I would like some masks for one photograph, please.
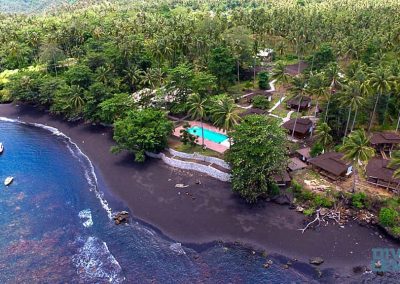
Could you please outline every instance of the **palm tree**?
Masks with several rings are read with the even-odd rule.
[[[274,80],[276,80],[277,83],[286,84],[290,82],[291,78],[291,77],[286,71],[285,65],[281,63],[277,63],[273,69],[271,78]]]
[[[83,95],[83,90],[80,86],[76,85],[72,85],[71,88],[70,93],[71,91],[70,102],[72,107],[75,111],[80,112],[85,102],[84,101],[82,97]]]
[[[386,93],[391,90],[391,84],[387,71],[381,67],[373,70],[369,75],[368,83],[372,90],[376,91],[376,98],[371,118],[368,129],[368,132],[370,132],[375,116],[376,110],[379,100],[380,96]]]
[[[352,192],[354,193],[356,189],[356,181],[358,178],[358,169],[359,167],[365,170],[365,166],[368,161],[376,154],[374,148],[370,147],[370,138],[366,134],[364,130],[358,130],[353,132],[345,139],[343,144],[340,148],[340,151],[344,153],[344,158],[353,161],[354,174],[353,178],[353,187]]]
[[[326,147],[332,143],[333,139],[330,133],[331,131],[331,129],[327,123],[323,122],[323,123],[318,124],[315,131],[315,136],[317,143],[321,144],[322,145],[324,150],[326,149]]]
[[[212,114],[214,122],[214,125],[228,132],[233,129],[233,127],[239,123],[240,119],[238,115],[235,111],[235,106],[234,99],[233,99],[229,97],[225,97],[220,100],[217,103],[212,109]],[[230,138],[229,141],[230,143]]]
[[[200,120],[201,124],[202,134],[202,145],[204,149],[204,136],[203,119],[205,118],[206,114],[206,108],[205,110],[206,104],[206,99],[202,98],[199,94],[193,94],[189,97],[188,102],[189,108],[188,113],[192,119],[196,120]]]
[[[358,110],[359,108],[364,102],[363,91],[362,93],[361,84],[357,81],[351,81],[346,85],[344,85],[344,88],[342,94],[341,92],[342,97],[341,98],[342,106],[344,107],[348,107],[349,111],[348,110],[348,115],[345,132],[344,133],[344,137],[345,135],[346,137],[349,126],[351,116],[351,112],[354,111],[355,113],[353,121],[353,124],[351,129],[353,129]]]
[[[140,82],[140,79],[143,74],[143,71],[136,66],[134,65],[130,65],[125,71],[124,69],[125,76],[124,78],[125,80],[129,85],[132,91],[136,84]]]

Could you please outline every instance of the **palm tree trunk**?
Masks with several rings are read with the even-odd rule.
[[[400,124],[400,113],[399,111],[398,121],[396,127],[396,133],[398,131]]]
[[[254,56],[253,69],[253,88],[255,88],[256,84],[256,55]]]
[[[355,114],[353,120],[351,128],[351,131],[349,132],[353,132],[353,131],[355,124],[356,119],[358,112],[358,106],[355,110]]]
[[[380,93],[378,93],[376,97],[376,101],[375,102],[373,111],[371,119],[369,125],[368,129],[368,133],[370,132],[374,118],[375,118],[375,114],[378,102],[380,97]]]
[[[240,67],[239,60],[237,60],[237,82],[240,83]]]
[[[328,113],[331,100],[331,95],[328,100],[326,111],[325,110],[325,115],[324,122],[326,122]]]
[[[294,135],[295,131],[298,118],[300,109],[300,106],[302,101],[302,97],[300,97],[298,108],[297,113],[295,120],[294,126],[292,132],[292,138],[294,138]]]
[[[387,99],[385,107],[384,116],[384,121],[386,121],[386,118],[388,109],[389,103],[391,96],[391,92],[390,92]]]
[[[317,98],[316,102],[315,111],[315,115],[314,113],[315,119],[317,117],[317,113],[319,105],[319,102]]]
[[[357,168],[355,167],[357,166],[353,166],[354,170],[353,177],[353,184],[352,193],[355,193],[356,191],[356,183],[358,172]]]
[[[344,134],[344,138],[347,134],[348,128],[351,116],[351,107],[349,107],[348,117],[347,119],[346,128]]]

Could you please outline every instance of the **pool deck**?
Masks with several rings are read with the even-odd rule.
[[[215,151],[220,153],[224,153],[225,151],[229,149],[229,141],[224,141],[219,144],[206,139],[204,139],[204,143],[207,148]],[[225,135],[227,135],[226,132],[219,129],[209,124],[203,123],[203,127],[212,131]],[[173,134],[174,136],[179,138],[180,136],[180,130],[183,129],[183,126],[178,126],[180,127],[175,128]],[[197,121],[188,121],[188,123],[192,126],[190,127],[196,126],[201,127],[201,123]],[[198,139],[198,144],[202,146],[202,138],[200,133],[200,137]]]

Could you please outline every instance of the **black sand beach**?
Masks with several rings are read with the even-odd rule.
[[[322,227],[315,231],[308,230],[303,234],[297,229],[302,228],[302,215],[290,210],[285,206],[264,202],[252,207],[246,204],[231,193],[230,185],[201,174],[183,171],[168,167],[159,160],[148,159],[144,164],[134,164],[132,156],[127,154],[113,155],[109,150],[113,143],[111,129],[79,123],[69,123],[28,106],[14,106],[10,104],[0,105],[0,116],[18,119],[22,121],[39,123],[55,127],[70,137],[91,160],[97,170],[102,176],[107,186],[116,199],[122,200],[136,218],[157,228],[165,235],[181,243],[201,244],[214,241],[237,242],[247,244],[270,253],[276,253],[307,262],[310,257],[319,256],[326,260],[320,268],[333,268],[350,273],[353,267],[359,265],[369,266],[371,259],[371,247],[399,247],[399,245],[385,238],[380,232],[350,223],[343,229],[336,226]],[[175,188],[178,182],[190,185],[185,189]],[[196,183],[197,179],[201,181],[200,185]]]

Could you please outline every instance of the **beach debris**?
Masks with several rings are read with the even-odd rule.
[[[119,225],[119,224],[123,223],[127,223],[129,220],[129,213],[126,211],[122,211],[118,213],[113,217],[113,218],[115,222],[115,224]]]
[[[328,224],[328,220],[332,220],[340,225],[341,225],[341,212],[335,207],[334,209],[330,209],[330,210],[324,208],[316,210],[315,215],[315,219],[310,222],[302,229],[297,229],[303,232],[304,233],[307,229],[307,228],[317,222],[317,227],[321,225],[321,222],[324,222],[326,226]],[[327,211],[323,211],[324,214],[321,214],[322,209],[324,209]]]
[[[283,269],[289,269],[289,265],[285,264],[284,266],[283,264]]]
[[[380,269],[382,266],[381,262],[379,259],[377,262],[375,262],[374,266],[375,264],[375,268]]]
[[[14,178],[10,176],[6,178],[4,182],[4,185],[7,186],[8,186],[13,182]]]
[[[303,212],[304,210],[304,208],[300,206],[297,206],[296,209],[297,212]]]
[[[186,188],[190,186],[188,185],[180,184],[176,184],[175,187],[176,188]]]
[[[4,150],[3,142],[2,144],[0,141],[0,154],[2,154]]]
[[[195,183],[199,185],[201,185],[201,181],[200,180],[196,180],[196,182]]]
[[[169,248],[173,251],[179,255],[185,255],[186,253],[182,247],[181,243],[174,243],[172,244],[171,244]]]
[[[310,257],[309,263],[315,265],[319,265],[323,263],[324,262],[323,258],[319,257],[312,257],[311,259]]]

